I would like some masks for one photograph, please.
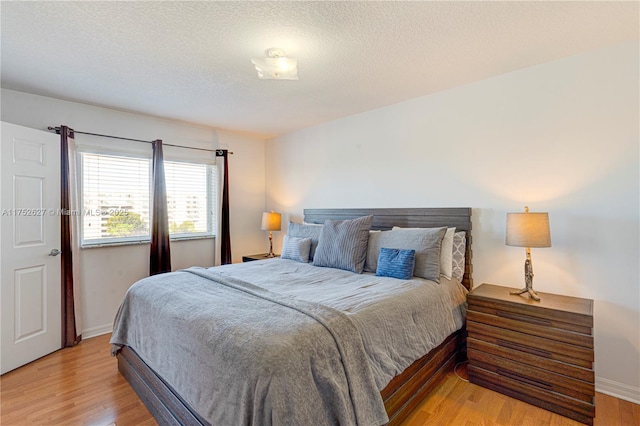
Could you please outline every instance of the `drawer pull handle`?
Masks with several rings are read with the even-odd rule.
[[[508,341],[500,339],[497,339],[497,344],[500,346],[512,349],[518,351],[525,352],[547,358],[551,358],[553,353],[540,349],[534,348],[513,342]]]
[[[515,320],[532,324],[544,326],[550,326],[552,321],[542,319],[534,318],[527,316],[515,313],[499,311],[497,311],[496,314],[501,317]]]
[[[523,376],[517,373],[498,368],[497,370],[498,374],[512,379],[517,381],[526,383],[537,387],[541,387],[551,391],[552,385],[547,383],[536,380],[529,377]]]

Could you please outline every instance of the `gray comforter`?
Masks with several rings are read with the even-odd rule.
[[[405,281],[318,267],[280,259],[206,269],[197,268],[146,278],[132,286],[118,312],[111,341],[115,351],[121,345],[129,345],[202,416],[214,425],[314,424],[377,425],[387,423],[387,418],[379,392],[389,380],[462,326],[464,319],[464,287],[445,280],[441,285],[421,279]]]

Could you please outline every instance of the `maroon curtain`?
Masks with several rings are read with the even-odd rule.
[[[229,194],[228,171],[228,150],[216,150],[216,157],[223,157],[224,169],[222,199],[221,224],[221,264],[228,264],[232,263],[232,259],[230,239],[230,229],[229,206]]]
[[[62,301],[62,347],[70,347],[78,344],[81,340],[81,335],[76,328],[74,292],[73,262],[72,251],[72,238],[74,238],[71,231],[71,216],[67,214],[61,214],[61,279]],[[61,143],[60,147],[61,175],[61,212],[71,211],[70,193],[71,187],[75,182],[70,182],[69,149],[69,138],[74,138],[73,130],[61,125],[60,129]]]
[[[153,145],[152,172],[152,203],[151,226],[150,267],[150,275],[153,275],[171,271],[170,243],[165,179],[163,157],[162,140],[154,140]]]

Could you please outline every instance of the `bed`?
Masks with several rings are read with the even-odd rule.
[[[340,354],[333,357],[342,359],[341,367],[345,368],[346,382],[350,382],[351,390],[347,389],[346,394],[352,399],[345,404],[353,404],[351,417],[339,418],[324,421],[325,423],[358,424],[364,423],[381,424],[380,414],[368,408],[369,400],[358,400],[358,394],[352,389],[370,389],[378,390],[384,405],[384,410],[391,424],[398,424],[410,414],[446,373],[452,369],[456,363],[464,357],[465,343],[463,321],[457,319],[456,329],[446,335],[438,337],[438,345],[422,356],[413,356],[406,367],[390,376],[392,368],[380,373],[377,363],[370,377],[360,377],[359,369],[353,367],[366,363],[357,355],[358,349],[350,348],[346,338],[337,347]],[[156,355],[167,349],[159,345],[150,349],[146,348],[147,357],[138,355],[138,343],[142,349],[142,331],[130,332],[130,345],[124,344],[117,347],[118,368],[141,398],[160,424],[218,424],[219,420],[210,421],[212,412],[216,410],[215,404],[218,398],[205,397],[215,406],[204,409],[198,399],[202,393],[199,389],[199,376],[187,377],[191,368],[184,370],[184,374],[175,373],[173,377],[163,365],[164,356]],[[456,230],[465,232],[466,236],[464,274],[460,283],[467,289],[472,288],[471,271],[471,208],[428,208],[424,209],[312,209],[304,211],[304,221],[308,223],[322,224],[326,219],[347,220],[373,214],[372,230],[388,230],[395,226],[409,228],[456,227]],[[166,281],[173,279],[176,283],[171,285],[179,286],[186,275],[195,275],[199,282],[191,291],[195,293],[200,291],[197,286],[206,287],[205,280],[212,279],[231,287],[235,291],[236,277],[250,278],[259,282],[261,277],[276,272],[281,269],[272,269],[270,273],[270,268],[283,268],[287,271],[280,273],[284,276],[300,269],[307,277],[318,271],[331,268],[321,268],[305,265],[295,265],[289,260],[281,260],[282,265],[277,266],[278,261],[252,262],[241,269],[242,265],[230,265],[226,268],[213,268],[213,270],[199,270],[168,276]],[[264,422],[285,423],[295,423],[295,421],[284,421],[280,418],[272,418],[268,421],[258,415],[250,413],[240,423],[260,423]],[[288,394],[279,394],[278,381],[270,379],[266,386],[270,392],[284,400],[295,397],[299,390]],[[332,300],[326,299],[329,306],[334,305],[341,309],[351,310],[348,305],[342,305],[349,297],[336,297]],[[341,390],[344,384],[331,380],[323,385],[330,394]],[[313,315],[324,315],[316,305],[310,306],[288,306],[289,310],[309,309]],[[297,297],[283,296],[287,300],[276,300],[277,304],[303,303]],[[269,299],[275,295],[260,287],[254,288],[250,286],[248,291],[245,287],[242,292],[259,292],[266,291]],[[368,314],[370,319],[379,316],[371,311],[365,302],[357,302],[364,307],[361,311]],[[320,364],[333,356],[324,352],[312,364]],[[232,364],[242,365],[243,354],[231,355]],[[343,353],[353,353],[354,363],[350,368]],[[336,396],[336,400],[327,400],[326,405],[339,405],[345,403]],[[339,275],[331,280],[342,280],[346,283],[357,279],[349,280],[345,274]],[[346,333],[341,322],[331,333]],[[311,375],[318,381],[318,376],[323,376],[325,370],[315,370]],[[181,383],[175,376],[193,381],[193,387],[188,383]],[[230,317],[234,317],[233,298],[229,303]],[[155,322],[155,314],[151,312],[145,320]],[[359,417],[358,410],[367,413],[374,412],[369,418],[365,415]],[[381,282],[372,288],[382,288],[388,284]],[[256,399],[264,400],[266,393],[257,395]],[[190,352],[192,343],[181,349]],[[360,323],[365,325],[371,322],[360,318]],[[439,285],[443,287],[451,284],[446,280]],[[225,350],[219,357],[225,358],[229,352]],[[288,409],[299,406],[292,401]],[[171,304],[173,299],[166,299],[162,303]],[[407,285],[414,291],[413,284],[409,281]],[[284,318],[287,313],[281,313],[284,322],[289,320]],[[260,312],[259,302],[256,306],[256,312]],[[252,365],[246,364],[243,368],[250,369]],[[279,323],[277,318],[268,322]],[[366,347],[365,355],[371,357]],[[357,323],[355,314],[352,319]],[[340,292],[331,290],[331,294]],[[326,321],[322,318],[316,322]],[[239,279],[240,284],[246,282]],[[427,291],[420,287],[419,291]],[[321,300],[323,294],[318,293]],[[322,343],[323,351],[326,345]],[[309,389],[309,395],[314,394]],[[186,400],[194,402],[187,404]],[[377,303],[373,295],[372,300]],[[296,349],[292,354],[298,353]],[[207,275],[215,275],[213,278]]]

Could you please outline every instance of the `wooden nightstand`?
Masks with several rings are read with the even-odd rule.
[[[263,253],[259,254],[247,255],[243,256],[243,262],[248,262],[252,261],[270,259],[269,257],[267,257],[267,253]],[[280,255],[276,255],[276,256],[272,258],[271,259],[280,257]]]
[[[569,297],[539,292],[541,302],[536,302],[526,296],[509,295],[515,289],[487,284],[483,284],[468,294],[467,329],[468,333],[467,346],[469,362],[468,371],[471,382],[510,396],[589,425],[593,424],[595,413],[593,318],[593,300]]]

